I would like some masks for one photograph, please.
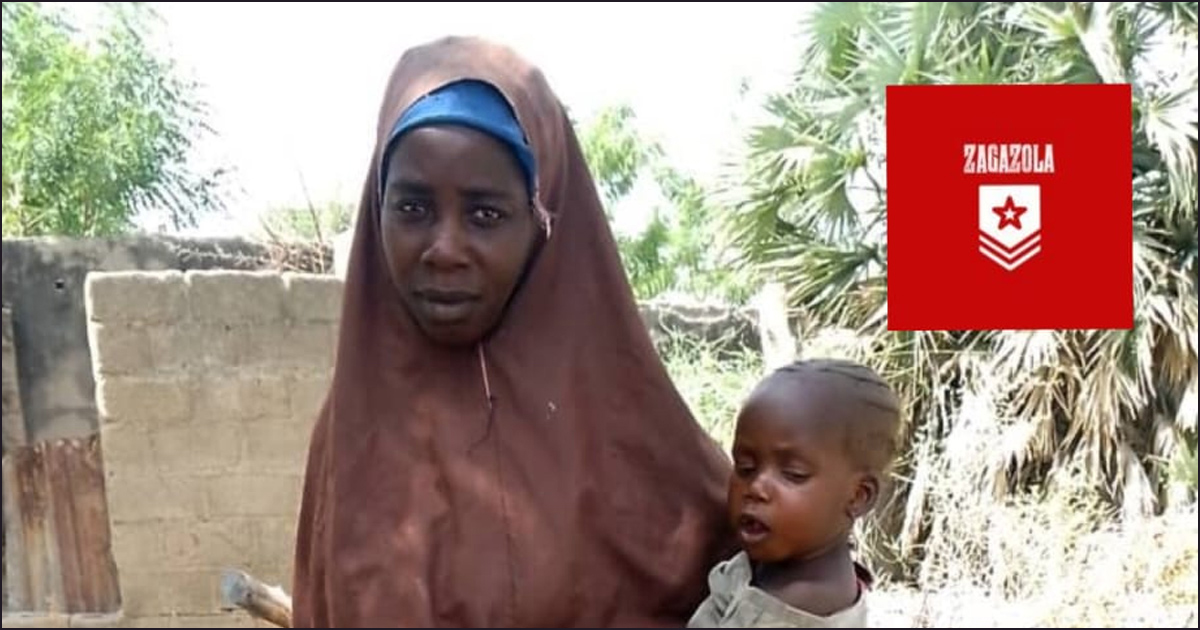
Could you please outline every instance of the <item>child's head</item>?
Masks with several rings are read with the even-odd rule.
[[[798,362],[775,371],[755,388],[739,413],[733,449],[734,469],[728,492],[729,511],[743,547],[754,561],[769,562],[807,559],[846,542],[853,522],[874,507],[885,471],[893,458],[900,415],[898,400],[891,388],[871,369],[850,361],[823,359]]]

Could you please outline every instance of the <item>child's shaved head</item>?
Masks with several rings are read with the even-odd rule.
[[[871,368],[852,361],[836,359],[813,359],[798,361],[777,370],[761,383],[755,394],[763,393],[767,389],[794,390],[796,396],[805,398],[805,408],[814,403],[819,406],[819,421],[828,429],[842,431],[847,454],[856,465],[875,473],[881,473],[891,464],[896,452],[896,437],[900,423],[900,404],[892,388]]]

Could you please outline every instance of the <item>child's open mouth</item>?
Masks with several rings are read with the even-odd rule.
[[[738,534],[743,544],[748,545],[752,545],[760,542],[768,536],[770,532],[769,527],[759,519],[751,515],[743,514],[738,521]]]

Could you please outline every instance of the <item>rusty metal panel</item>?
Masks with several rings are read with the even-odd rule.
[[[72,613],[81,612],[114,612],[121,606],[115,563],[112,558],[102,462],[98,436],[85,438],[67,439],[14,449],[4,456],[5,578],[5,610]]]

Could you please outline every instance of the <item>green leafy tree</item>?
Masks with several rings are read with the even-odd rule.
[[[332,202],[320,205],[309,204],[304,208],[290,207],[280,207],[267,212],[263,217],[261,223],[262,229],[271,240],[280,241],[297,240],[327,243],[339,234],[351,228],[356,209],[354,204],[342,202]]]
[[[618,105],[602,109],[582,130],[580,140],[584,154],[606,204],[606,211],[611,212],[611,206],[629,194],[643,172],[663,156],[662,148],[642,137],[634,126],[636,115],[629,105]]]
[[[95,38],[84,38],[60,13],[33,2],[4,2],[3,7],[3,235],[8,236],[58,235],[100,236],[124,233],[134,228],[136,219],[148,212],[163,213],[175,228],[194,226],[199,214],[223,208],[218,192],[220,171],[199,174],[188,166],[195,141],[208,131],[203,107],[195,96],[196,85],[181,78],[171,61],[155,54],[148,42],[156,15],[141,3],[104,4],[106,23]]]
[[[739,302],[744,301],[749,293],[748,285],[737,281],[737,274],[720,257],[723,249],[714,243],[716,211],[709,195],[698,182],[669,165],[661,146],[641,136],[635,127],[636,115],[628,105],[605,108],[587,124],[582,126],[581,145],[605,202],[608,215],[612,220],[612,207],[630,194],[641,177],[650,177],[668,202],[666,207],[651,208],[649,220],[639,233],[631,235],[618,235],[618,244],[627,273],[638,299],[649,299],[670,291],[685,293],[694,297],[710,297]]]

